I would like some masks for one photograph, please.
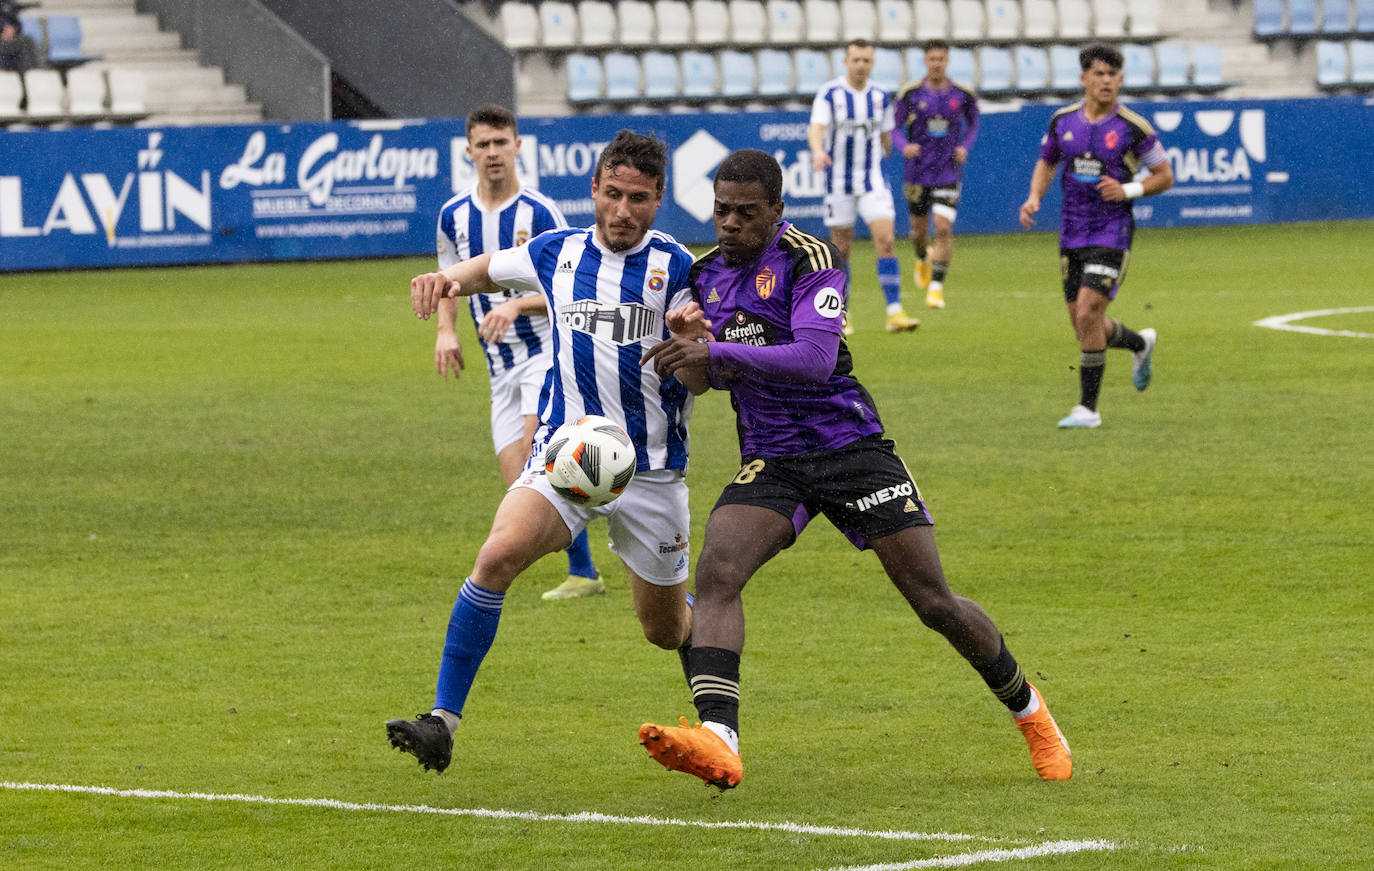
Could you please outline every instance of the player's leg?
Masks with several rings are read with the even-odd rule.
[[[1139,392],[1147,389],[1152,379],[1152,354],[1157,341],[1157,332],[1152,328],[1146,328],[1137,333],[1118,320],[1109,317],[1106,323],[1107,347],[1124,349],[1132,353],[1132,383]],[[1120,271],[1113,293],[1113,298],[1124,282],[1129,258],[1129,251],[1123,253]]]
[[[927,307],[943,308],[945,304],[943,292],[945,278],[952,260],[953,234],[953,227],[957,214],[958,186],[939,188],[934,195],[936,200],[932,208],[932,215],[935,228],[935,238],[931,253],[931,278],[926,298]]]
[[[1067,312],[1080,349],[1079,368],[1080,400],[1058,424],[1059,428],[1092,428],[1100,425],[1102,419],[1096,408],[1104,369],[1106,340],[1103,321],[1108,300],[1104,295],[1094,292],[1088,285],[1092,280],[1084,273],[1089,261],[1090,249],[1061,249],[1061,272]]]
[[[931,202],[930,188],[920,185],[909,183],[904,186],[904,192],[910,215],[910,238],[912,242],[915,262],[914,273],[915,282],[918,289],[926,289],[931,280],[931,272],[929,242],[929,218]]]
[[[854,333],[848,311],[848,303],[852,293],[852,273],[850,262],[854,232],[854,224],[857,214],[854,197],[849,195],[827,194],[824,199],[825,214],[824,223],[830,234],[830,240],[840,255],[850,292],[846,297],[846,307],[843,318],[843,334],[847,336]]]
[[[884,187],[864,194],[858,199],[857,208],[870,231],[875,248],[877,276],[884,296],[886,313],[885,328],[890,332],[905,332],[917,329],[920,321],[905,314],[902,303],[902,276],[895,249],[895,206],[891,191]]]

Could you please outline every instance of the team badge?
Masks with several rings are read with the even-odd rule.
[[[517,247],[525,244],[529,239],[529,232],[522,229],[515,234],[514,243]]]
[[[959,109],[959,100],[956,96],[951,96],[949,100],[949,105],[950,109],[955,110]]]
[[[757,293],[760,299],[766,299],[770,297],[774,289],[776,281],[776,275],[769,267],[765,267],[761,272],[756,275],[755,283]]]
[[[1119,141],[1119,136],[1117,132],[1112,129],[1105,134],[1104,140],[1106,145],[1109,149],[1114,149]]]
[[[667,273],[660,269],[654,269],[648,278],[647,285],[650,290],[656,292],[662,291],[666,285]]]

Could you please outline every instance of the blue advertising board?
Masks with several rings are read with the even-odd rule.
[[[472,183],[461,119],[0,132],[0,270],[423,254],[434,251],[435,218],[443,202]],[[1374,217],[1374,173],[1367,153],[1374,136],[1374,99],[1342,97],[1290,100],[1143,102],[1131,106],[1157,128],[1177,179],[1174,189],[1135,204],[1140,227],[1279,222]],[[821,176],[811,170],[806,112],[586,116],[523,119],[519,172],[523,179],[557,201],[572,224],[591,224],[590,182],[598,153],[622,127],[656,134],[671,146],[669,176],[657,227],[690,244],[711,242],[711,174],[729,151],[750,146],[771,152],[784,168],[787,217],[805,229],[822,234]],[[967,168],[957,224],[960,233],[1012,232],[1053,105],[987,105]],[[1041,229],[1054,230],[1058,209],[1057,184],[1041,211]],[[893,157],[887,167],[895,191],[900,191],[900,161]],[[907,233],[907,215],[898,208],[898,233]]]

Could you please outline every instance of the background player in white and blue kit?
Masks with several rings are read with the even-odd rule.
[[[650,229],[664,194],[668,150],[660,140],[622,131],[599,157],[591,187],[596,219],[594,227],[548,231],[522,246],[486,254],[411,280],[412,306],[418,317],[430,317],[444,297],[494,292],[503,287],[542,294],[553,321],[553,363],[541,398],[535,456],[559,424],[589,414],[601,414],[621,424],[634,442],[638,459],[636,476],[618,500],[596,509],[576,506],[553,493],[538,462],[532,462],[507,492],[455,604],[445,640],[433,709],[416,720],[392,719],[386,726],[391,745],[414,755],[426,769],[444,770],[451,761],[452,737],[479,666],[493,643],[507,589],[521,572],[540,557],[565,547],[593,516],[605,516],[614,548],[626,566],[638,619],[649,642],[666,649],[683,649],[689,639],[691,616],[686,597],[690,524],[685,476],[692,394],[677,380],[640,365],[642,353],[669,337],[664,312],[689,302],[692,255],[671,237]]]
[[[440,270],[484,253],[519,246],[547,230],[567,227],[567,222],[552,200],[520,184],[515,163],[521,144],[515,115],[503,106],[489,104],[476,109],[466,120],[467,153],[477,172],[474,186],[448,200],[440,210],[437,232],[438,263]],[[530,454],[537,418],[538,400],[551,360],[551,327],[546,313],[522,314],[502,304],[523,294],[501,287],[496,292],[473,294],[467,301],[487,363],[491,392],[491,432],[503,479],[508,486],[516,479]],[[543,597],[557,599],[601,594],[605,589],[592,560],[585,530],[568,546],[568,578]],[[438,308],[435,362],[439,375],[458,377],[464,365],[460,341],[456,331],[457,300],[442,299]]]
[[[891,149],[891,131],[894,125],[893,98],[887,91],[869,82],[874,62],[874,47],[868,40],[856,39],[847,43],[844,61],[847,74],[823,84],[814,98],[808,132],[814,172],[825,172],[825,225],[848,270],[856,216],[862,218],[872,234],[877,260],[877,273],[886,303],[886,330],[893,332],[911,331],[919,327],[919,320],[908,316],[903,309],[901,272],[895,251],[895,203],[881,166]],[[845,334],[852,332],[846,320]]]

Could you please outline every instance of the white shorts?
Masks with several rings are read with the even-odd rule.
[[[490,383],[491,395],[490,419],[492,437],[496,454],[524,437],[525,417],[537,415],[540,396],[551,359],[546,355],[538,355],[525,360],[510,369],[492,374]]]
[[[884,187],[860,195],[838,194],[827,194],[824,199],[825,209],[824,227],[853,227],[857,213],[868,225],[877,220],[895,220],[895,208],[893,195],[885,185]]]
[[[607,521],[612,549],[635,574],[654,585],[671,586],[686,582],[689,573],[690,515],[687,486],[682,472],[675,470],[654,470],[638,473],[618,498],[607,505],[591,508],[575,505],[554,492],[538,463],[529,463],[511,488],[529,488],[543,495],[556,509],[574,538],[585,529],[593,517],[604,517]]]

